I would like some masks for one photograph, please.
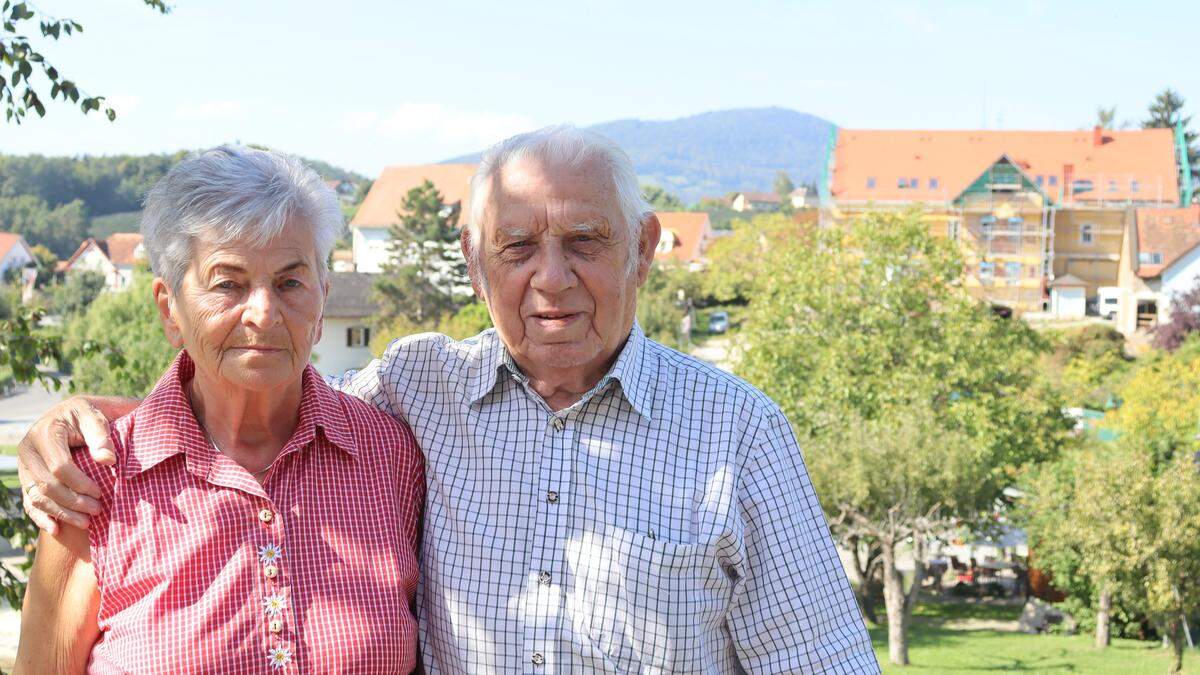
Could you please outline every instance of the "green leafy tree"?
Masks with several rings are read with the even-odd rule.
[[[773,186],[774,192],[780,197],[781,211],[786,214],[792,213],[794,209],[790,195],[795,190],[795,186],[788,174],[784,171],[779,171],[775,179]]]
[[[85,312],[92,303],[103,291],[106,283],[103,275],[89,269],[67,273],[61,282],[55,284],[44,290],[49,299],[49,310],[68,319]]]
[[[76,315],[66,326],[66,339],[69,345],[97,344],[116,346],[124,361],[116,366],[101,352],[72,360],[73,385],[92,394],[140,397],[146,395],[173,360],[177,352],[169,343],[164,335],[151,291],[152,276],[139,273],[130,288],[120,292],[105,293],[96,298],[84,313]]]
[[[1023,465],[1055,457],[1071,429],[1056,397],[1038,384],[1038,359],[1047,344],[1025,324],[999,318],[962,289],[962,262],[953,246],[930,235],[918,212],[899,213],[870,213],[841,227],[797,226],[790,237],[780,222],[772,230],[747,233],[748,249],[757,251],[748,283],[749,312],[742,329],[740,373],[779,403],[795,428],[835,536],[847,547],[854,543],[877,547],[881,558],[891,661],[907,664],[907,629],[925,571],[921,558],[929,543],[960,527],[986,528],[993,521],[995,503]],[[908,586],[896,566],[898,549],[910,544],[917,563]]]
[[[32,110],[40,116],[46,115],[43,100],[48,85],[50,98],[78,103],[84,113],[102,110],[109,120],[115,120],[116,112],[106,104],[103,96],[91,96],[81,91],[75,82],[64,77],[39,50],[36,41],[38,37],[30,38],[35,27],[42,40],[56,40],[82,31],[84,27],[72,19],[58,19],[39,13],[28,3],[5,0],[0,7],[0,96],[6,108],[6,120],[18,123]],[[164,14],[169,11],[163,0],[142,0],[145,4]]]
[[[445,203],[441,194],[427,179],[423,184],[410,190],[403,201],[398,217],[399,222],[389,227],[391,259],[374,288],[375,295],[381,304],[380,319],[385,324],[400,316],[412,327],[434,328],[444,315],[452,314],[471,297],[460,290],[468,286],[467,268],[459,247],[458,207]]]
[[[656,185],[643,185],[642,190],[646,200],[656,211],[680,211],[685,210],[685,205],[679,198]]]
[[[1167,88],[1156,96],[1155,100],[1149,107],[1149,117],[1142,122],[1143,128],[1168,128],[1173,129],[1181,122],[1185,129],[1184,136],[1188,149],[1188,158],[1194,174],[1200,166],[1200,153],[1195,144],[1199,133],[1190,129],[1192,116],[1183,116],[1182,111],[1186,101],[1174,90]]]
[[[637,316],[639,324],[648,337],[677,349],[684,349],[681,328],[683,318],[691,312],[700,290],[700,279],[681,265],[655,263],[651,268],[647,281],[638,291]]]
[[[60,258],[67,258],[87,235],[88,216],[83,201],[77,200],[52,208],[39,198],[28,194],[16,197],[0,197],[0,222],[5,230],[21,234],[31,246],[45,246]]]

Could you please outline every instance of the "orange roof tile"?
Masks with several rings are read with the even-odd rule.
[[[1144,278],[1158,277],[1164,270],[1200,244],[1200,204],[1185,208],[1137,208],[1136,221],[1139,254],[1158,253],[1162,255],[1162,263],[1153,265],[1137,263],[1137,276]]]
[[[1065,186],[1068,164],[1074,180],[1091,180],[1094,189],[1075,194],[1074,201],[1132,201],[1173,203],[1178,201],[1178,176],[1171,129],[1076,131],[960,131],[840,129],[838,133],[833,170],[831,194],[837,201],[944,202],[953,200],[1003,154],[1032,177],[1044,176],[1043,191],[1056,202]],[[900,188],[900,182],[916,179],[917,186]],[[1051,176],[1058,185],[1049,185]]]
[[[705,212],[656,212],[664,234],[660,242],[669,237],[671,242],[671,250],[664,252],[656,250],[655,260],[689,263],[698,261],[702,255],[707,244],[712,239],[712,231],[709,215]]]
[[[142,235],[138,233],[114,233],[105,240],[103,247],[110,260],[114,265],[125,266],[133,266],[138,259],[136,252],[142,241]]]
[[[433,165],[387,166],[379,177],[375,180],[351,222],[351,226],[366,227],[385,227],[397,222],[397,214],[408,191],[418,186],[425,180],[430,180],[442,194],[444,202],[448,204],[460,203],[463,213],[467,212],[470,190],[470,180],[478,168],[476,164],[431,164]],[[465,223],[460,215],[460,225]]]

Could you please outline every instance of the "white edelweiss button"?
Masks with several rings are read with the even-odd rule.
[[[269,629],[271,633],[278,633],[282,632],[283,624],[282,620],[278,619],[274,619],[269,622]]]
[[[263,569],[264,576],[269,579],[273,579],[277,577],[279,571],[277,566],[268,564]]]
[[[280,617],[286,606],[286,599],[283,593],[277,593],[266,597],[263,602],[264,609],[267,615],[273,617]]]
[[[288,665],[292,660],[290,650],[282,646],[275,646],[269,650],[268,655],[270,667],[274,669],[281,669]]]
[[[258,555],[261,563],[265,565],[276,564],[282,559],[282,547],[277,544],[269,543],[259,548]]]
[[[273,520],[274,514],[270,509],[263,508],[265,509],[260,510],[258,516],[259,520],[264,523],[269,523]]]

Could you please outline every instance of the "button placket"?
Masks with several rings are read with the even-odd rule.
[[[281,583],[283,556],[283,523],[278,510],[271,504],[264,504],[257,513],[257,517],[267,538],[267,542],[258,548],[257,555],[263,577],[263,586],[264,595],[262,605],[268,631],[267,654],[269,667],[274,670],[285,669],[293,660],[293,654],[284,633],[285,617],[289,615],[291,600],[286,588]]]

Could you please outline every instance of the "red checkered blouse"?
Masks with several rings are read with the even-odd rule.
[[[211,446],[193,414],[184,388],[194,374],[194,364],[183,351],[146,400],[131,414],[115,422],[111,432],[119,460],[114,468],[97,465],[81,450],[74,459],[103,489],[104,514],[94,518],[89,535],[100,596],[98,620],[101,636],[92,651],[88,672],[347,673],[409,673],[416,665],[416,623],[411,609],[418,577],[416,556],[424,488],[423,460],[409,429],[361,401],[332,390],[310,365],[304,373],[298,426],[260,485],[249,472]]]

